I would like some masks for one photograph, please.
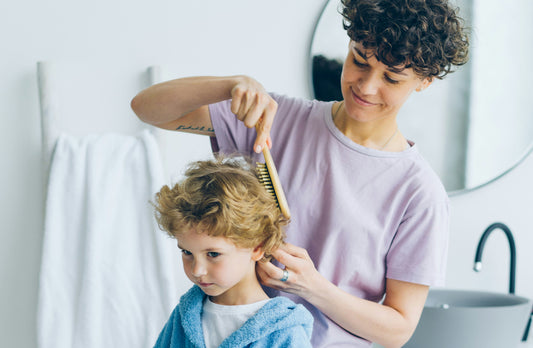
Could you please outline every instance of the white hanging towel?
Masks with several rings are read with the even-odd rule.
[[[80,138],[64,135],[59,136],[52,163],[47,197],[37,319],[38,333],[38,347],[43,348],[62,348],[151,347],[180,296],[177,274],[182,271],[176,245],[157,227],[150,202],[162,185],[162,167],[157,143],[149,131],[144,131],[138,136],[112,134],[90,135]]]

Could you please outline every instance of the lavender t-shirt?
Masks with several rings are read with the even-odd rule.
[[[287,241],[306,249],[321,274],[344,291],[364,299],[379,302],[384,296],[386,278],[434,286],[443,286],[448,242],[448,197],[439,179],[418,151],[414,143],[404,152],[387,152],[367,148],[355,143],[341,133],[333,123],[331,114],[332,102],[313,101],[272,94],[279,106],[271,132],[273,146],[271,151],[292,215],[291,222],[287,230]],[[256,134],[255,130],[246,128],[231,112],[229,100],[209,106],[216,139],[212,142],[214,151],[228,154],[239,153],[259,158],[252,150]],[[312,342],[314,347],[369,347],[371,343],[347,332],[304,300],[294,295],[281,293],[296,302],[304,304],[315,318]]]

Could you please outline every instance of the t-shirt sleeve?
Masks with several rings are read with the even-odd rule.
[[[408,211],[400,225],[394,238],[387,256],[387,268],[386,277],[392,279],[432,286],[444,286],[448,249],[449,227],[449,199],[442,199],[428,206],[421,203]]]
[[[255,129],[250,129],[244,126],[231,111],[231,100],[224,101],[209,105],[209,110],[212,124],[215,131],[215,137],[211,139],[211,146],[214,153],[220,153],[228,155],[239,154],[251,156],[253,153],[253,145],[256,137],[256,133]]]
[[[249,156],[253,159],[259,159],[263,156],[254,153],[253,147],[257,134],[254,128],[247,128],[231,111],[231,100],[227,100],[209,105],[209,109],[211,120],[215,133],[215,137],[211,139],[211,145],[214,153],[219,152],[223,154],[230,155],[237,153],[242,155]],[[312,113],[313,107],[317,106],[314,102],[301,98],[293,98],[274,93],[270,93],[271,97],[278,103],[278,108],[272,126],[270,134],[274,145],[271,151],[273,157],[284,154],[276,150],[284,149],[289,146],[289,141],[293,144],[299,144],[307,131],[301,127],[294,127],[294,123],[298,123],[301,125],[309,125],[308,119]]]

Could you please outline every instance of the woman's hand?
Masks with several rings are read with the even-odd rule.
[[[283,265],[288,272],[288,279],[285,281],[281,281],[284,275],[282,269],[269,262],[265,263],[258,262],[256,269],[257,273],[262,284],[272,288],[297,295],[309,301],[313,295],[313,291],[321,289],[319,283],[326,280],[318,273],[306,250],[288,243],[272,252],[272,256]]]
[[[231,111],[236,115],[238,119],[244,123],[246,127],[251,128],[255,127],[257,131],[257,136],[254,145],[254,151],[260,153],[265,146],[271,147],[270,131],[277,109],[277,102],[269,95],[261,84],[252,78],[247,76],[241,76],[239,81],[231,90],[231,96],[232,100],[231,107]]]
[[[408,340],[416,327],[422,311],[428,291],[429,286],[388,279],[386,285],[386,295],[382,304],[359,298],[346,292],[324,278],[316,269],[306,250],[287,243],[272,253],[273,257],[282,264],[289,273],[288,278],[285,282],[281,281],[284,275],[283,269],[278,267],[271,263],[257,263],[256,272],[262,284],[275,289],[298,295],[313,305],[325,315],[349,332],[386,347],[400,347]]]

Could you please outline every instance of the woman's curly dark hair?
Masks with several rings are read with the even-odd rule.
[[[414,72],[423,77],[435,77],[440,79],[452,71],[452,66],[459,66],[467,63],[469,40],[462,19],[457,14],[457,9],[451,7],[447,0],[341,0],[343,5],[342,14],[344,18],[344,27],[352,41],[362,44],[365,49],[373,50],[376,58],[387,66],[394,67],[403,66],[413,68]]]

